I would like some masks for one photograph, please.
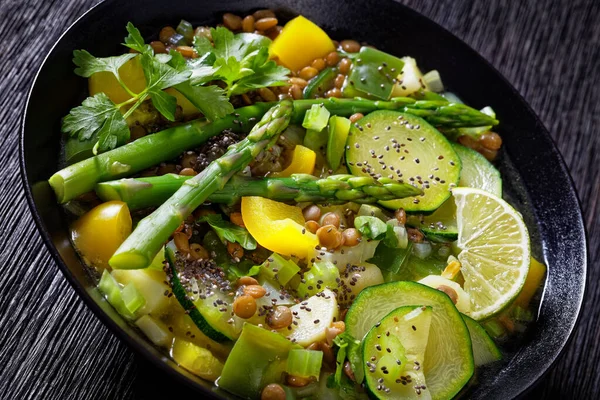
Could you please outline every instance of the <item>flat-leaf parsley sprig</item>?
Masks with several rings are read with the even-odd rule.
[[[229,100],[230,96],[264,87],[285,85],[290,71],[267,58],[270,39],[260,35],[245,33],[235,34],[223,27],[211,30],[213,41],[203,37],[195,37],[194,46],[200,57],[195,59],[187,60],[178,52],[173,51],[169,54],[154,54],[151,46],[145,43],[141,33],[132,23],[128,23],[124,45],[137,52],[113,57],[98,58],[84,50],[75,50],[73,61],[76,66],[75,74],[87,78],[98,72],[108,72],[113,74],[117,81],[132,98],[116,105],[105,93],[98,93],[84,100],[81,106],[75,107],[63,120],[62,128],[63,132],[82,141],[95,140],[94,155],[126,144],[130,136],[127,118],[145,101],[149,99],[156,110],[170,121],[174,121],[177,104],[176,98],[163,91],[173,86],[210,120],[215,120],[233,112],[233,107]],[[124,83],[119,74],[119,70],[125,63],[139,56],[147,86],[139,93],[135,93]],[[215,85],[206,85],[215,81],[223,81],[225,89]]]

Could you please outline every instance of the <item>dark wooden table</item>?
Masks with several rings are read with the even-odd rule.
[[[18,138],[23,106],[35,73],[46,53],[62,31],[98,0],[1,0],[0,6],[0,190],[0,399],[108,399],[155,398],[168,393],[180,395],[161,374],[114,337],[85,306],[66,281],[43,244],[27,207],[18,169]],[[461,1],[453,0],[423,1],[409,0],[404,2],[442,25],[467,42],[498,68],[528,101],[550,131],[570,170],[579,195],[589,236],[590,264],[588,291],[578,329],[563,356],[547,376],[530,394],[531,398],[598,398],[600,394],[600,303],[600,223],[596,220],[600,213],[600,5],[597,0],[517,1]]]

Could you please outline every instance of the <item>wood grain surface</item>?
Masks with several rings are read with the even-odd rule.
[[[0,399],[116,399],[157,398],[172,391],[163,376],[120,342],[95,318],[71,288],[43,245],[27,206],[18,167],[18,138],[22,112],[27,92],[44,56],[67,26],[98,0],[1,0],[0,5],[0,188],[0,384]],[[600,4],[597,0],[513,1],[504,0],[478,1],[443,0],[431,1],[405,0],[406,4],[436,21],[472,46],[506,76],[532,106],[551,133],[570,170],[581,201],[589,237],[590,262],[588,290],[579,325],[563,356],[551,371],[529,395],[533,398],[592,399],[600,396],[600,251],[600,132]]]

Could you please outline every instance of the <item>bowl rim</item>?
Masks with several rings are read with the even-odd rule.
[[[199,390],[211,398],[220,399],[216,394],[182,372],[182,367],[173,368],[154,354],[138,340],[129,334],[112,319],[108,315],[92,298],[85,288],[70,272],[57,250],[38,210],[33,197],[32,185],[27,176],[25,156],[25,142],[26,120],[29,110],[31,97],[39,77],[49,58],[61,41],[88,18],[91,14],[99,12],[104,8],[114,6],[118,0],[101,0],[82,13],[56,40],[44,57],[37,70],[26,97],[21,114],[21,122],[19,132],[19,169],[28,205],[36,226],[45,245],[63,275],[86,305],[101,322],[122,342],[133,348],[135,353],[140,354],[171,377],[191,388]],[[577,301],[573,322],[568,330],[568,334],[558,350],[552,353],[551,359],[527,386],[521,388],[515,398],[521,398],[535,387],[553,368],[571,342],[581,318],[583,304],[587,295],[590,276],[588,272],[589,263],[588,232],[583,220],[581,202],[578,196],[573,179],[550,133],[527,101],[504,75],[482,55],[462,39],[429,17],[410,7],[395,0],[387,0],[404,9],[407,14],[423,20],[439,29],[463,46],[464,50],[473,53],[495,76],[505,86],[521,101],[521,106],[533,117],[541,132],[550,145],[551,155],[559,161],[557,165],[569,182],[568,192],[575,200],[577,218],[573,226],[582,233],[583,243],[580,249],[582,253],[582,283],[580,287],[580,295]],[[542,301],[546,294],[544,289]],[[548,269],[546,281],[550,270]]]

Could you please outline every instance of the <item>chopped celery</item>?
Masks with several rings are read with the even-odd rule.
[[[347,139],[350,130],[351,122],[349,119],[339,116],[332,116],[329,121],[329,131],[326,154],[327,161],[329,164],[332,170],[337,170],[341,163],[342,157],[344,153]]]
[[[144,297],[136,287],[133,283],[130,283],[122,289],[121,294],[124,305],[130,313],[134,313],[146,304],[146,301]]]
[[[322,70],[315,78],[311,79],[309,84],[305,88],[303,92],[303,97],[306,99],[316,98],[320,97],[324,97],[326,91],[331,88],[336,77],[336,72],[331,66]]]
[[[323,356],[323,352],[319,351],[302,349],[291,349],[288,355],[286,372],[291,375],[306,378],[314,377],[319,379]]]
[[[104,270],[97,288],[105,295],[107,300],[117,311],[120,314],[124,317],[131,319],[133,318],[133,313],[129,311],[125,305],[122,297],[121,288],[119,284],[110,273],[106,270]]]
[[[350,84],[357,90],[365,93],[370,96],[385,100],[389,100],[397,78],[404,66],[404,62],[400,59],[384,52],[368,47],[362,47],[354,62],[348,79]]]
[[[325,261],[318,261],[313,263],[308,271],[304,273],[304,278],[299,285],[297,289],[298,295],[301,297],[306,298],[320,292],[325,288],[336,289],[338,286],[338,282],[340,277],[338,268],[331,262]]]
[[[506,330],[502,323],[496,319],[492,319],[487,321],[481,323],[481,324],[487,332],[492,338],[497,339],[501,338],[506,335]]]
[[[144,315],[134,322],[138,327],[155,345],[167,347],[171,345],[173,339],[173,335],[169,332],[166,326],[161,322],[154,318],[149,315]]]
[[[301,270],[293,261],[285,259],[281,255],[274,253],[265,260],[261,266],[259,276],[269,279],[270,281],[278,283],[284,286]]]
[[[204,379],[213,381],[219,377],[223,368],[223,364],[208,350],[185,340],[179,338],[175,338],[172,349],[172,358],[181,366]]]
[[[330,113],[327,108],[325,108],[323,104],[314,104],[306,113],[303,121],[302,126],[307,129],[321,132],[327,125],[329,121]]]
[[[241,333],[224,365],[219,382],[219,387],[244,398],[259,398],[263,387],[271,383],[282,383],[282,374],[285,370],[289,351],[293,349],[301,349],[299,345],[293,343],[277,333],[246,323],[243,328]]]

